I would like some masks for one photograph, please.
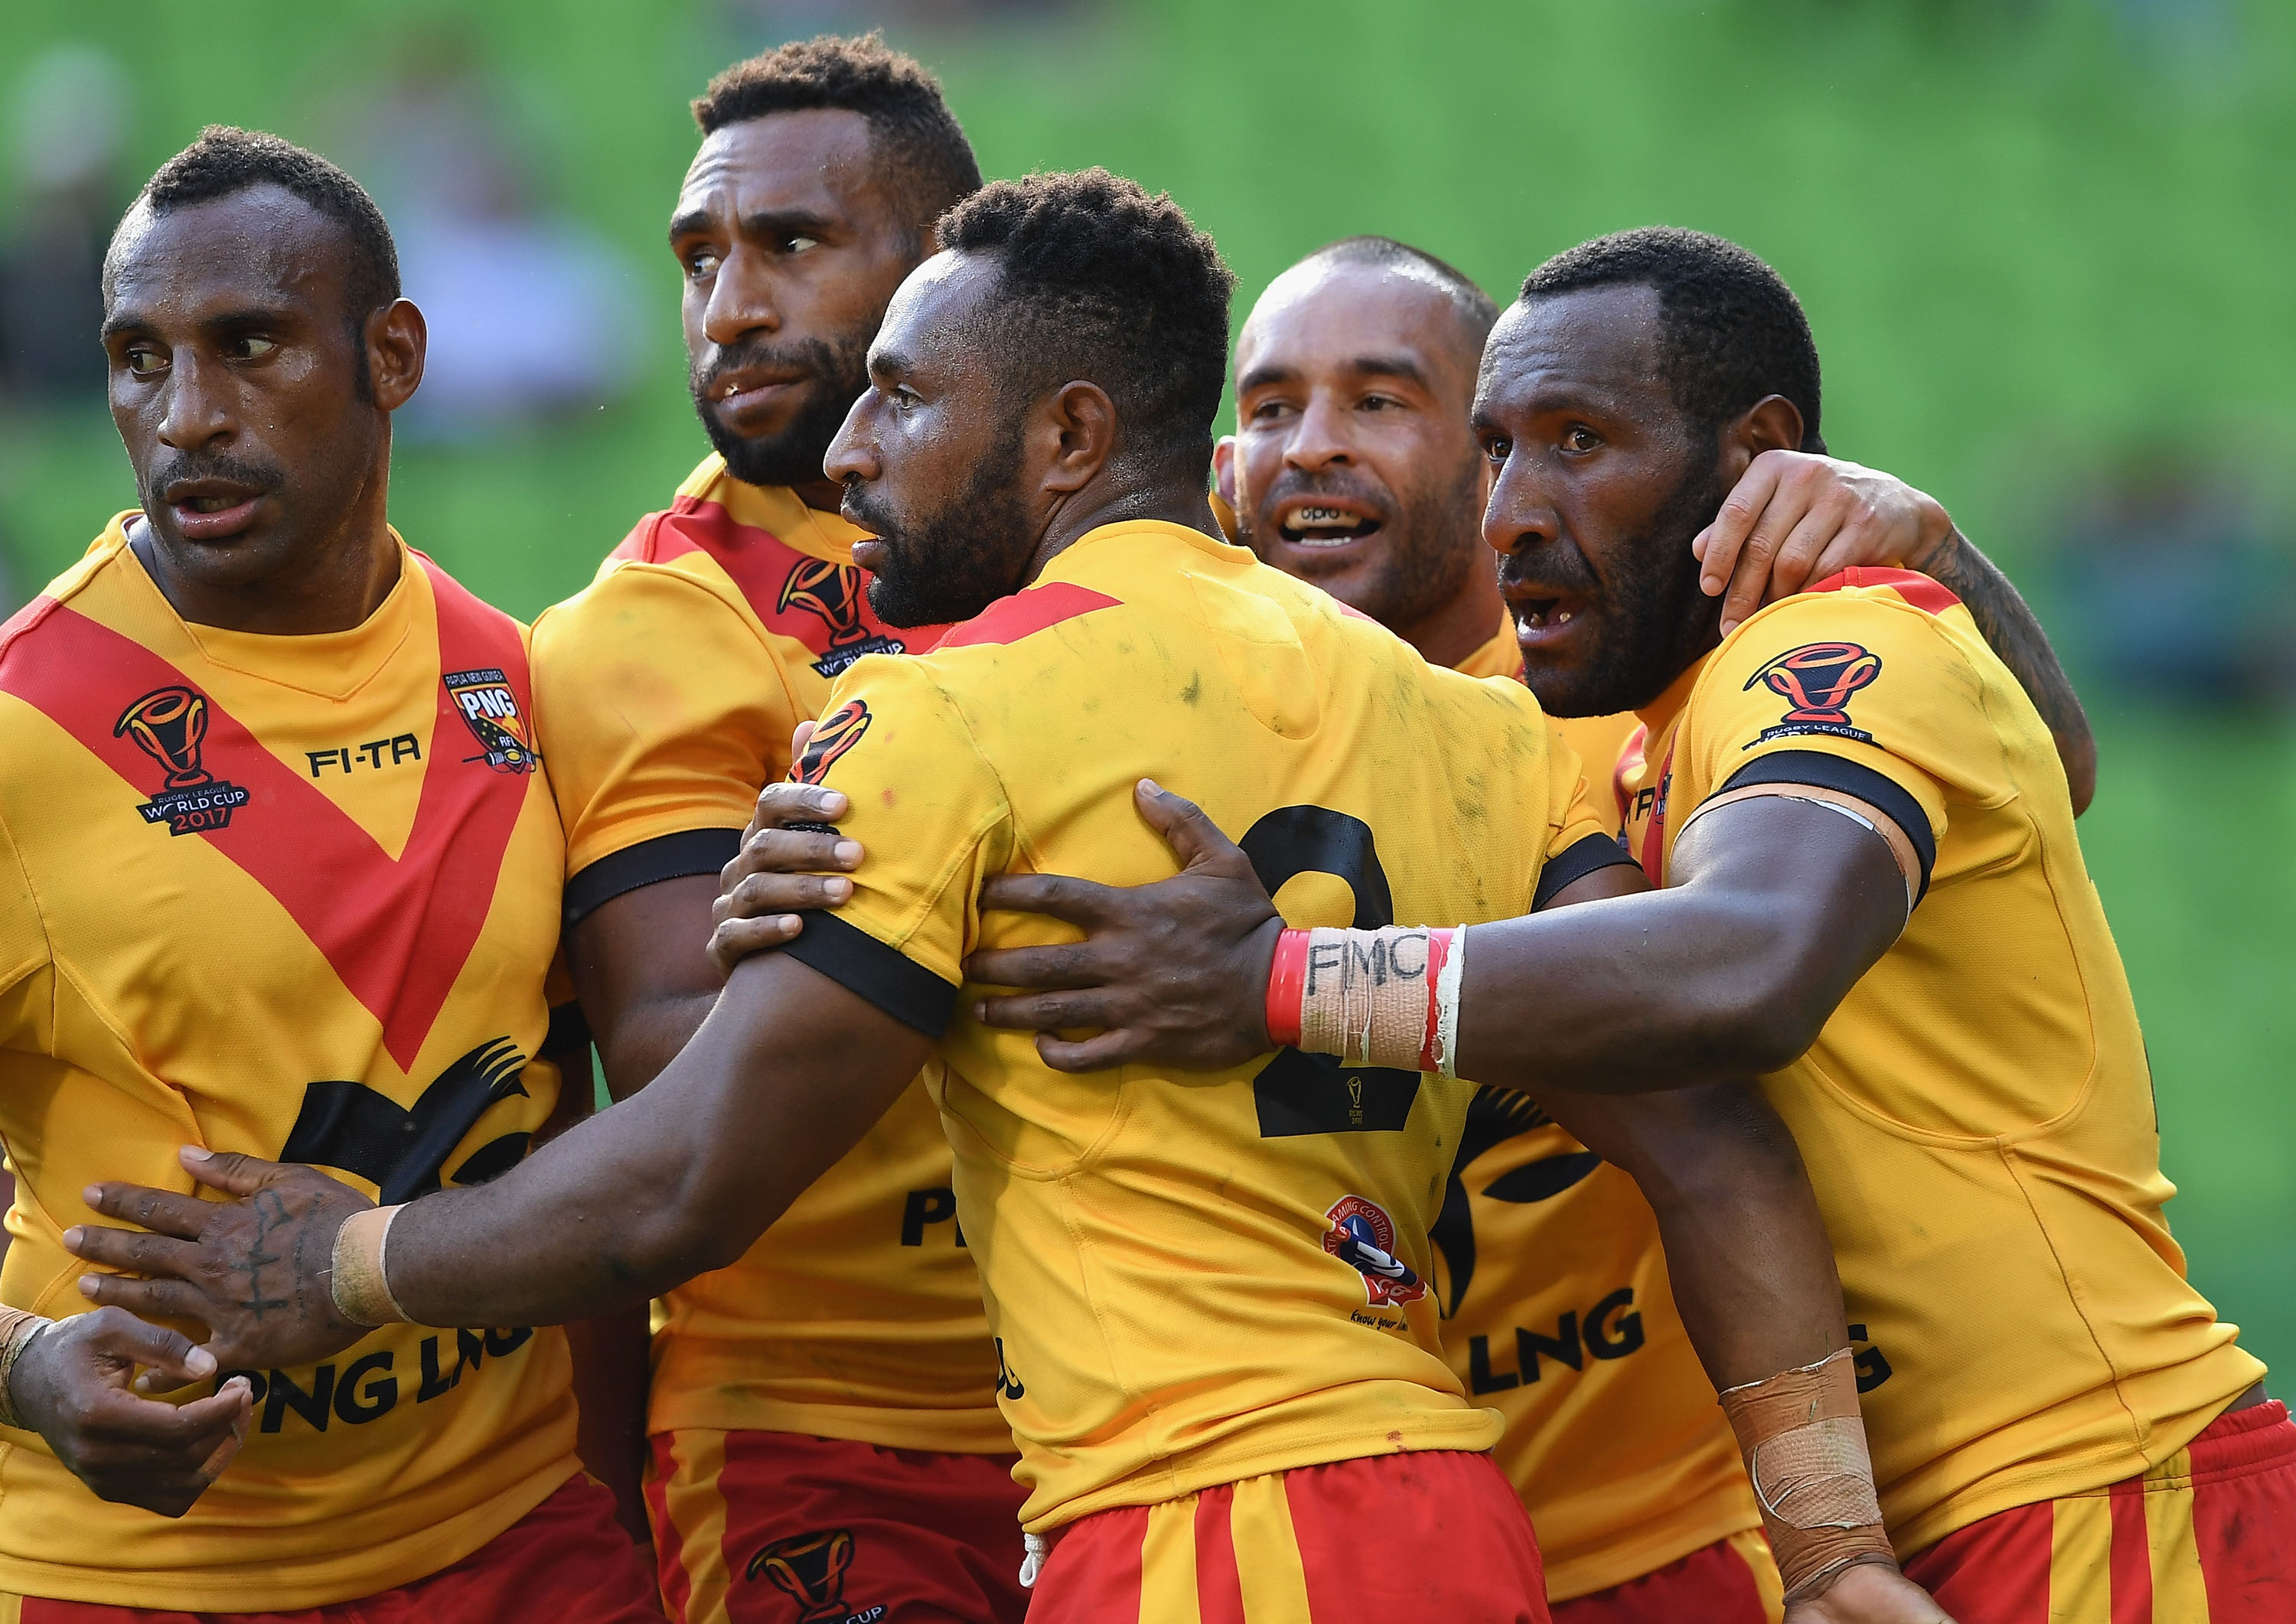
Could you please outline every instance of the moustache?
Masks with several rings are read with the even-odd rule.
[[[695,365],[690,373],[692,390],[699,398],[706,398],[718,381],[729,373],[748,368],[817,375],[824,372],[828,346],[817,340],[778,348],[761,340],[749,340],[729,347],[720,347],[705,361]]]
[[[213,479],[242,485],[267,495],[283,489],[286,481],[283,472],[273,466],[251,463],[223,452],[196,451],[178,453],[153,462],[144,471],[143,488],[148,501],[157,503],[168,487],[180,482]]]
[[[1258,502],[1261,512],[1274,512],[1288,502],[1319,497],[1349,499],[1385,513],[1394,506],[1391,494],[1378,482],[1341,471],[1287,469],[1274,481]]]
[[[1576,545],[1559,538],[1517,549],[1502,556],[1497,574],[1502,592],[1512,587],[1548,587],[1576,595],[1591,595],[1599,590],[1600,581]]]
[[[840,513],[848,521],[865,530],[891,551],[897,548],[897,529],[889,513],[857,480],[850,480],[845,484],[840,502]]]

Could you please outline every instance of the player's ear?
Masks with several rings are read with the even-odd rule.
[[[394,412],[406,405],[416,391],[423,373],[427,345],[427,324],[419,308],[411,301],[401,298],[370,316],[364,329],[368,369],[375,404],[382,412]]]
[[[1233,512],[1236,503],[1235,459],[1236,441],[1234,436],[1222,436],[1216,442],[1213,463],[1215,489],[1221,502]]]
[[[1803,439],[1803,418],[1798,407],[1787,398],[1775,394],[1764,398],[1732,424],[1726,426],[1721,437],[1721,475],[1724,485],[1734,487],[1757,455],[1770,450],[1800,450]]]
[[[1058,436],[1054,455],[1045,478],[1045,489],[1070,493],[1083,487],[1107,463],[1115,448],[1118,419],[1111,399],[1098,384],[1078,380],[1064,385],[1052,399],[1051,417]]]

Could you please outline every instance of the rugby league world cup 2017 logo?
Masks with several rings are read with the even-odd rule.
[[[528,774],[537,770],[541,759],[526,735],[528,729],[504,672],[495,667],[444,674],[441,678],[450,699],[480,747],[480,754],[464,760],[483,760],[494,771],[508,774]]]
[[[1881,659],[1858,644],[1846,643],[1814,643],[1795,648],[1769,661],[1747,680],[1743,692],[1760,683],[1790,702],[1791,708],[1778,724],[1767,728],[1746,749],[1780,737],[1820,734],[1872,743],[1872,734],[1852,725],[1847,708],[1851,696],[1877,679],[1883,667]]]
[[[829,629],[829,644],[812,666],[823,677],[833,679],[860,657],[872,652],[904,653],[906,645],[894,638],[871,634],[862,622],[863,583],[859,568],[816,558],[801,558],[791,570],[779,592],[776,608],[783,612],[798,608],[821,619]]]
[[[162,768],[166,775],[158,793],[137,808],[148,824],[167,824],[171,836],[226,828],[234,810],[248,803],[249,791],[214,777],[202,767],[202,750],[210,716],[207,697],[189,686],[168,686],[146,693],[128,706],[115,723],[114,736],[126,736]]]

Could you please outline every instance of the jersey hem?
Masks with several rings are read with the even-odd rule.
[[[203,1577],[179,1568],[127,1578],[112,1570],[39,1562],[0,1553],[0,1591],[22,1596],[133,1608],[203,1612],[282,1612],[361,1600],[432,1576],[474,1554],[521,1521],[581,1472],[580,1462],[570,1455],[526,1480],[525,1484],[498,1492],[444,1522],[399,1537],[389,1543],[398,1558],[358,1565],[344,1553],[304,1560],[275,1558],[259,1562],[260,1574],[242,1582]]]
[[[879,1448],[970,1456],[1015,1455],[1018,1447],[1001,1412],[905,1410],[889,1407],[793,1404],[771,1400],[725,1401],[724,1395],[711,1395],[714,1401],[663,1405],[649,1410],[649,1437],[692,1431],[783,1433],[869,1445]]]
[[[2103,1491],[2112,1485],[2143,1474],[2188,1446],[2267,1373],[2262,1364],[2228,1341],[2221,1346],[2237,1352],[2251,1367],[2228,1391],[2169,1423],[2154,1425],[2144,1447],[2128,1446],[2087,1462],[2021,1472],[2008,1470],[1986,1474],[1977,1484],[1948,1496],[1936,1505],[1898,1525],[1884,1510],[1893,1546],[1901,1561],[1908,1560],[1952,1534],[1983,1519],[2025,1505]]]
[[[1043,1534],[1102,1511],[1126,1506],[1157,1505],[1250,1478],[1374,1456],[1427,1451],[1456,1451],[1488,1455],[1504,1432],[1496,1412],[1478,1409],[1417,1419],[1411,1437],[1392,1427],[1370,1436],[1357,1431],[1294,1439],[1250,1449],[1210,1449],[1185,1470],[1173,1470],[1168,1463],[1152,1462],[1119,1481],[1064,1501],[1033,1518],[1024,1513],[1021,1522],[1025,1533]]]

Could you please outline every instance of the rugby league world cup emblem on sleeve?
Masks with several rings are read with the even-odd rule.
[[[118,718],[113,734],[127,737],[164,770],[165,778],[158,792],[137,808],[148,824],[167,824],[171,836],[226,828],[234,810],[248,803],[250,791],[208,774],[202,764],[203,744],[209,726],[209,704],[205,696],[189,686],[170,686],[154,690],[134,701]]]
[[[1764,730],[1747,748],[1781,737],[1820,734],[1872,743],[1873,735],[1853,725],[1847,709],[1851,696],[1877,679],[1883,667],[1881,659],[1858,644],[1842,642],[1808,644],[1784,653],[1763,666],[1743,685],[1748,691],[1759,683],[1789,701],[1790,708],[1780,722]]]

